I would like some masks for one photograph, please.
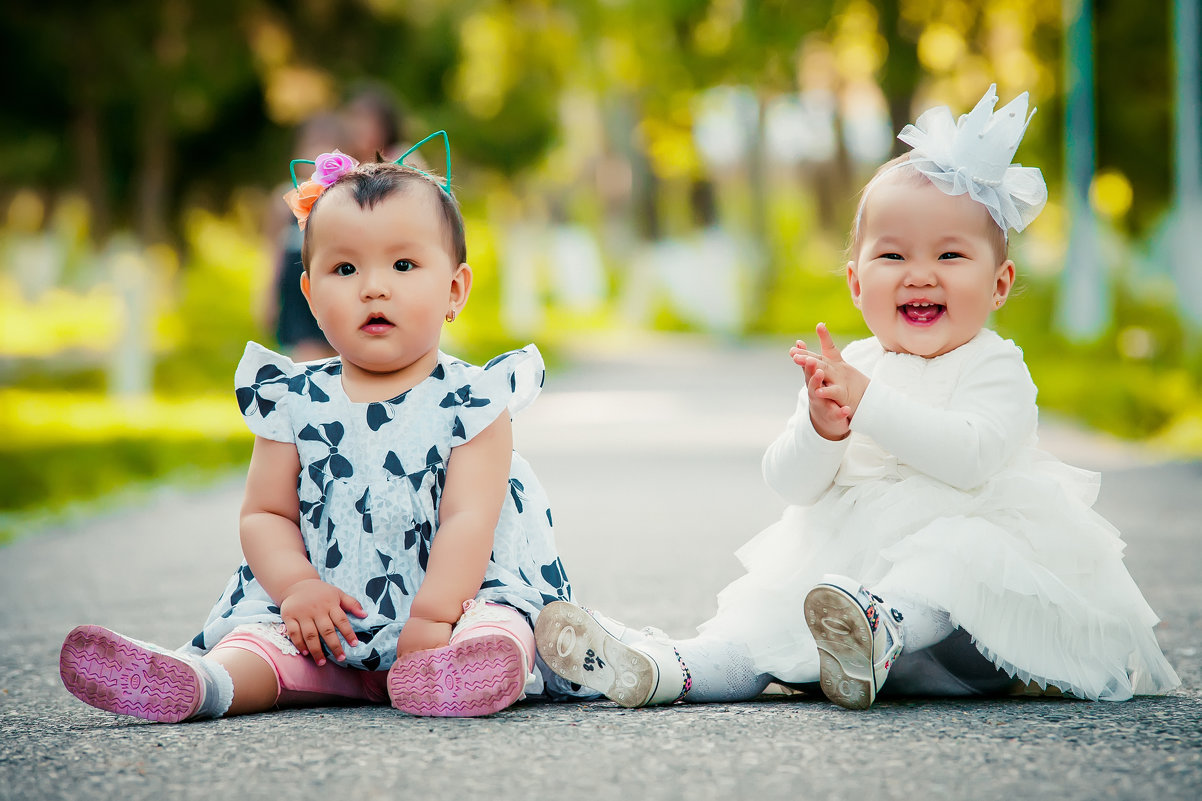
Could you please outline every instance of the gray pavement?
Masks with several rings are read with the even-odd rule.
[[[1174,695],[1116,704],[1031,700],[882,702],[866,713],[845,712],[816,697],[767,697],[754,703],[626,710],[608,702],[522,705],[488,719],[419,719],[376,707],[298,710],[184,725],[150,724],[93,710],[62,689],[55,666],[62,637],[76,623],[97,622],[139,638],[177,645],[193,634],[239,558],[235,521],[242,487],[237,479],[194,492],[163,490],[137,505],[17,541],[0,553],[0,799],[391,798],[772,799],[862,799],[1201,798],[1202,794],[1202,464],[1164,461],[1158,455],[1059,425],[1045,425],[1045,446],[1068,461],[1105,472],[1099,509],[1124,531],[1129,569],[1162,619],[1159,640],[1185,683]],[[559,547],[580,599],[630,623],[656,625],[684,637],[715,610],[715,593],[740,572],[732,551],[779,515],[783,505],[759,480],[759,456],[792,410],[799,377],[780,346],[713,346],[690,338],[645,342],[634,353],[580,348],[570,369],[551,371],[543,397],[516,423],[517,446],[536,468],[552,497]]]

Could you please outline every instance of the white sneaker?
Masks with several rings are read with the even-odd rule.
[[[903,645],[899,624],[903,617],[896,610],[885,607],[883,600],[853,580],[842,576],[828,575],[807,594],[804,604],[805,618],[819,651],[821,689],[832,702],[849,709],[867,709],[872,705]]]
[[[546,605],[535,624],[536,647],[546,664],[561,677],[599,692],[624,707],[638,707],[672,703],[683,697],[691,687],[691,675],[675,648],[667,641],[627,627],[602,615],[567,602],[556,601]]]

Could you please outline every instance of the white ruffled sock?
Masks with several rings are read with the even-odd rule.
[[[222,717],[228,710],[232,703],[234,691],[232,680],[227,670],[221,664],[209,659],[185,656],[186,661],[194,667],[204,686],[204,701],[190,719],[206,719]]]
[[[905,592],[893,591],[881,592],[877,592],[884,600],[885,606],[895,608],[902,616],[901,628],[904,650],[911,653],[931,646],[945,639],[956,629],[947,611],[933,606],[923,599]]]
[[[689,671],[691,678],[691,688],[682,700],[686,702],[728,702],[750,700],[761,694],[772,681],[772,677],[758,672],[750,655],[742,645],[727,640],[703,636],[673,643]]]

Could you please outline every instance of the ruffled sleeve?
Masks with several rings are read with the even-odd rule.
[[[490,425],[506,409],[511,417],[532,403],[541,391],[545,374],[543,358],[537,347],[531,344],[523,348],[498,355],[482,367],[465,366],[461,378],[452,372],[447,375],[452,386],[440,405],[456,408],[456,416],[453,427],[453,445],[459,445],[470,440]],[[459,379],[464,382],[460,387],[455,385]]]
[[[289,411],[290,384],[301,371],[296,364],[286,357],[276,353],[254,342],[248,342],[235,373],[235,394],[246,424],[255,435],[280,442],[294,442],[295,438]]]

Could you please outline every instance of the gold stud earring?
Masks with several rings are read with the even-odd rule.
[[[445,317],[446,322],[451,323],[456,319],[457,313],[453,308],[452,310],[448,311]]]

